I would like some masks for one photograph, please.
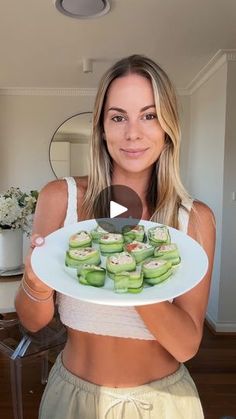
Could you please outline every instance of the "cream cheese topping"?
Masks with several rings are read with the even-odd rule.
[[[110,242],[113,241],[123,241],[123,236],[121,234],[115,233],[108,233],[110,234],[106,234],[101,237],[101,240],[104,241]]]
[[[114,255],[109,258],[110,262],[117,265],[124,264],[126,264],[132,262],[133,260],[132,256],[127,253],[123,253],[117,256],[114,256]]]
[[[75,256],[77,256],[82,257],[92,253],[92,252],[96,252],[96,249],[90,248],[85,248],[81,249],[72,249],[68,252],[71,254]]]
[[[167,238],[167,233],[165,229],[161,228],[156,228],[154,231],[154,235],[152,236],[156,239],[162,240],[166,240]]]
[[[157,268],[162,266],[166,264],[166,261],[164,260],[152,260],[150,261],[145,263],[145,267],[148,268]]]
[[[173,244],[164,245],[160,246],[158,250],[164,252],[173,251],[171,250],[176,250],[176,245],[172,243]]]
[[[88,233],[87,233],[83,231],[81,232],[79,232],[75,234],[70,237],[70,240],[72,240],[76,242],[84,241],[85,240],[89,239],[89,237]]]

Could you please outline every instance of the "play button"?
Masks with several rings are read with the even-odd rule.
[[[102,190],[95,201],[94,206],[94,217],[99,225],[107,231],[110,232],[122,232],[122,228],[127,225],[133,228],[138,224],[142,216],[142,203],[138,194],[129,187],[121,185],[113,185]]]
[[[125,207],[124,206],[117,203],[118,202],[110,201],[110,218],[113,218],[119,216],[117,215],[121,215],[129,209]]]

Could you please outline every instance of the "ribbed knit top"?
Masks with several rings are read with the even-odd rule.
[[[58,293],[57,296],[58,309],[62,323],[71,328],[77,330],[102,335],[149,340],[155,340],[155,338],[148,329],[140,316],[137,312],[134,307],[127,307],[103,305],[83,301]],[[77,186],[74,177],[63,178],[67,181],[68,189],[68,204],[66,217],[64,222],[64,226],[78,222],[77,209]],[[180,207],[179,216],[179,221],[181,230],[187,233],[189,213]],[[183,204],[190,211],[192,205],[192,201]]]

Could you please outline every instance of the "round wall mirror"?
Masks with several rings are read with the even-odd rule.
[[[84,112],[73,116],[63,122],[55,132],[50,143],[49,156],[51,167],[56,177],[59,178],[66,176],[83,176],[88,174],[89,141],[92,130],[92,112]]]

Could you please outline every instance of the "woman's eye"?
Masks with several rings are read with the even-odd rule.
[[[111,118],[113,120],[111,121],[117,122],[121,122],[125,120],[125,117],[120,115],[116,115],[118,116],[115,116]]]
[[[153,113],[149,113],[151,114],[147,114],[143,116],[143,119],[150,120],[158,118],[157,117],[157,115]]]

